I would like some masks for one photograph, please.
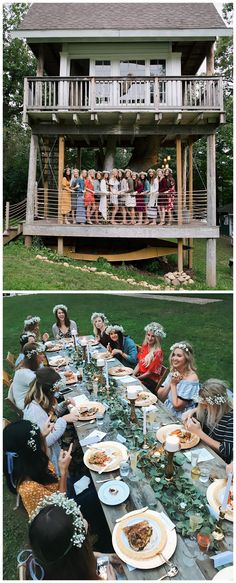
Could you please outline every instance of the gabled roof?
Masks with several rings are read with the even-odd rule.
[[[17,30],[25,31],[44,30],[90,30],[94,29],[121,30],[141,30],[145,29],[150,30],[156,29],[161,30],[165,29],[169,30],[214,29],[225,29],[226,26],[213,3],[194,3],[190,2],[180,3],[104,3],[42,3],[34,2]]]

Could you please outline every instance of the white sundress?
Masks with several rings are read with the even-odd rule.
[[[157,216],[157,208],[158,198],[159,186],[159,182],[157,178],[155,178],[152,184],[150,182],[150,189],[149,198],[147,206],[147,214],[149,218],[156,218]]]
[[[111,187],[111,191],[110,200],[111,204],[116,205],[118,205],[118,191],[119,183],[117,179],[110,178],[109,184]]]
[[[108,185],[105,179],[102,179],[101,182],[101,193],[99,205],[99,210],[105,220],[107,221],[107,195],[109,194]]]

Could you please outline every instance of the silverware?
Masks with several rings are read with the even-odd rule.
[[[170,561],[164,556],[162,552],[157,553],[159,554],[162,559],[170,568],[174,567],[178,568],[177,567],[174,563]]]
[[[86,423],[82,422],[78,425],[75,426],[78,427],[78,428],[86,426],[86,425],[95,423],[95,421],[97,420],[93,419],[87,422]]]
[[[129,513],[129,517],[131,517],[144,512],[148,510],[148,506],[144,507],[140,509],[138,509]],[[116,520],[116,524],[117,523],[121,521],[127,517],[127,514],[124,515]]]
[[[118,481],[122,480],[123,479],[119,476],[118,476],[114,478],[108,478],[100,480],[96,480],[96,483],[101,483],[110,481],[114,479]]]
[[[170,577],[171,578],[176,576],[178,572],[178,568],[176,566],[172,566],[174,567],[171,567],[167,573],[158,579],[156,580],[159,581],[160,581],[167,577]]]

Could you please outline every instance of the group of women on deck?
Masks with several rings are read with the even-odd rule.
[[[146,172],[142,171],[138,173],[133,171],[114,168],[111,172],[90,170],[83,170],[79,173],[78,169],[74,169],[72,173],[68,166],[64,172],[62,183],[62,189],[60,197],[60,210],[63,220],[67,224],[74,223],[85,224],[99,224],[106,223],[117,224],[117,220],[124,225],[129,224],[133,225],[137,224],[156,225],[159,217],[159,226],[165,225],[167,215],[168,225],[172,224],[175,199],[175,182],[171,168],[159,169],[150,169]]]
[[[73,398],[59,403],[60,375],[44,361],[45,342],[49,339],[48,333],[40,334],[40,317],[28,316],[24,324],[24,330],[20,338],[21,352],[17,360],[17,367],[12,384],[13,394],[17,407],[23,411],[23,420],[11,423],[5,427],[3,436],[4,456],[4,471],[10,491],[20,494],[24,506],[30,517],[29,539],[33,553],[29,567],[34,574],[39,571],[44,579],[100,579],[96,572],[96,560],[89,541],[88,532],[96,533],[98,540],[97,549],[108,552],[112,550],[110,535],[93,484],[79,494],[75,495],[74,482],[89,473],[83,462],[83,453],[75,469],[73,463],[74,442],[67,450],[61,448],[61,442],[66,432],[78,419],[74,413],[68,412],[68,404],[74,405]],[[126,334],[121,324],[109,324],[107,316],[100,312],[94,312],[91,317],[94,337],[105,347],[108,354],[114,356],[124,365],[132,368],[134,376],[157,395],[171,413],[183,421],[187,429],[196,434],[228,463],[232,462],[233,450],[233,412],[231,399],[226,384],[218,379],[210,379],[200,385],[196,370],[192,346],[186,341],[175,342],[170,348],[169,371],[163,367],[164,355],[161,344],[166,334],[161,324],[152,322],[145,326],[145,336],[141,346],[137,346],[133,339]],[[55,339],[69,338],[79,333],[76,322],[69,317],[67,306],[59,304],[52,308],[56,321],[51,328]],[[114,579],[114,571],[108,576]],[[168,373],[164,379],[163,370]]]

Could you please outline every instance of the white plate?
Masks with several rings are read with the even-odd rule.
[[[126,461],[128,457],[127,448],[123,444],[113,441],[107,441],[99,443],[90,446],[90,449],[85,452],[83,460],[86,466],[90,469],[96,472],[110,472],[114,470],[119,469],[121,461]],[[107,465],[103,466],[99,464],[91,464],[89,461],[90,456],[93,449],[96,451],[104,451],[111,460]]]
[[[227,480],[225,479],[216,479],[213,483],[208,486],[206,494],[208,502],[216,512],[219,512],[219,508],[222,503],[223,499],[224,491],[226,486]],[[225,519],[230,521],[233,522],[233,508],[232,510],[228,508],[227,509],[225,515]]]
[[[222,569],[214,576],[212,580],[222,580],[226,582],[229,581],[233,581],[234,579],[233,577],[234,573],[234,569],[233,565],[231,566],[229,566]]]
[[[100,488],[98,492],[98,496],[101,501],[105,504],[110,505],[116,505],[120,504],[125,501],[128,497],[130,492],[129,486],[125,483],[121,481],[120,482],[116,480],[112,480],[103,484]],[[111,488],[115,489],[117,493],[112,493],[109,491]]]

